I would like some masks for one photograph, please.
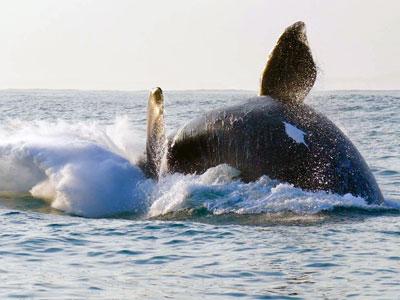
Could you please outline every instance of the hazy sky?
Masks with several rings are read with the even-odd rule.
[[[107,1],[41,0],[0,0],[0,88],[57,88],[137,90],[160,86],[166,89],[258,89],[259,78],[269,52],[284,29],[293,22],[300,20],[306,21],[309,40],[320,71],[317,89],[400,89],[400,1],[317,1],[215,0],[147,0],[135,1],[111,0]]]

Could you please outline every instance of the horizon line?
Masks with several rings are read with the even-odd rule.
[[[0,88],[0,92],[7,91],[71,91],[94,92],[148,92],[152,90],[152,88],[146,89],[97,89],[75,88]],[[257,90],[245,89],[236,88],[208,89],[201,88],[199,89],[162,89],[163,91],[174,92],[204,92],[206,91],[211,92],[224,91],[247,92],[257,92]],[[310,91],[310,95],[314,92],[351,92],[369,91],[373,92],[388,91],[393,92],[400,91],[400,89],[370,89],[352,88],[350,89],[317,89]]]

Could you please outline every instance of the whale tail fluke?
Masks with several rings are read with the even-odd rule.
[[[278,100],[288,103],[295,103],[302,102],[309,92],[314,84],[317,74],[317,69],[313,59],[311,51],[308,44],[304,22],[297,22],[288,27],[280,37],[275,47],[270,55],[261,79],[260,96],[270,96]]]
[[[149,97],[148,101],[147,120],[147,139],[146,146],[147,166],[147,170],[150,176],[154,178],[158,178],[160,173],[161,166],[165,151],[166,145],[165,129],[164,120],[164,101],[163,94],[161,88],[157,87],[151,91]]]

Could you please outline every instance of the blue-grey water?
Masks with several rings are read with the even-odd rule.
[[[312,193],[265,177],[247,184],[235,179],[235,170],[225,165],[210,169],[204,174],[183,175],[170,173],[158,183],[146,178],[135,164],[144,151],[147,92],[94,91],[0,90],[0,261],[0,298],[33,299],[236,299],[338,299],[350,297],[357,299],[400,299],[400,91],[360,91],[316,92],[307,98],[307,102],[335,122],[355,144],[366,159],[384,194],[385,202],[382,206],[368,206],[363,199],[349,195],[342,196],[321,192]],[[241,91],[166,91],[165,96],[167,131],[172,133],[189,120],[207,110],[239,103],[256,93]]]

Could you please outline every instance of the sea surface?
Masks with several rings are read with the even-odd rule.
[[[203,174],[168,174],[157,183],[145,177],[136,164],[144,152],[146,119],[147,92],[52,90],[2,90],[0,97],[0,299],[344,299],[400,299],[400,91],[345,91],[315,92],[307,98],[306,102],[333,120],[355,144],[367,161],[383,192],[386,203],[380,206],[368,206],[364,199],[350,195],[341,196],[324,192],[309,192],[264,176],[254,182],[244,183],[236,178],[238,171],[225,164],[209,169]],[[208,110],[236,104],[256,94],[251,91],[165,91],[165,115],[168,132],[172,134],[188,121]]]

